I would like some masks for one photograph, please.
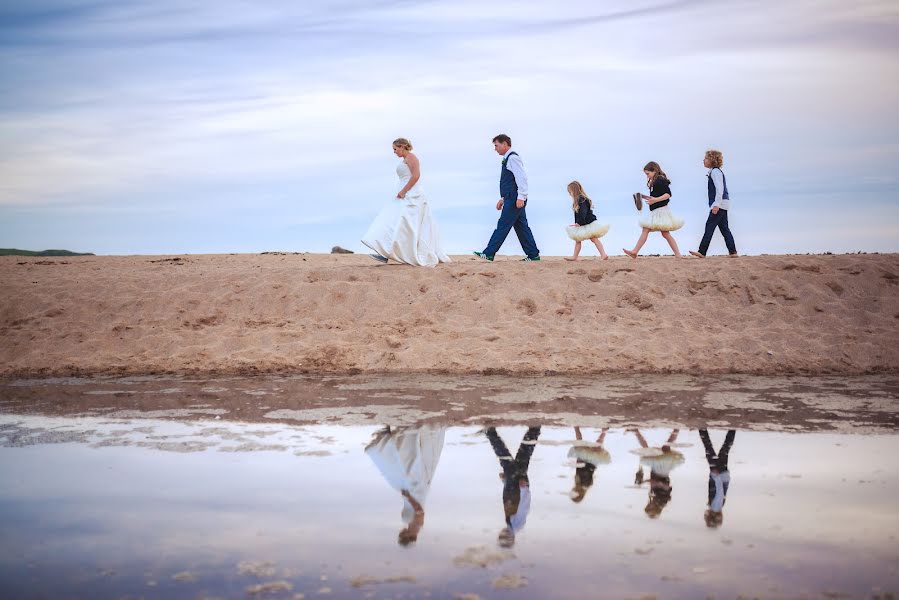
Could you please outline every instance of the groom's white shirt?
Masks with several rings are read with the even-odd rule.
[[[513,532],[517,534],[525,526],[530,508],[531,500],[531,496],[529,486],[520,487],[520,499],[518,509],[515,514],[511,515],[509,519],[509,525]]]
[[[522,160],[517,153],[511,156],[508,155],[514,151],[510,148],[503,156],[503,159],[509,158],[506,163],[506,168],[512,172],[518,188],[518,198],[527,200],[528,183]]]

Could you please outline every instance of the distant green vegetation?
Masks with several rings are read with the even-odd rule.
[[[0,255],[27,256],[92,256],[94,253],[78,253],[66,250],[57,250],[53,249],[40,251],[32,251],[16,249],[8,249],[0,248]]]

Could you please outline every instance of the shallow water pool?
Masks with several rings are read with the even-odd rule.
[[[899,437],[888,422],[873,428],[823,430],[755,419],[748,427],[615,419],[602,409],[590,414],[510,410],[512,422],[484,416],[422,419],[406,386],[379,405],[393,407],[389,421],[355,424],[295,420],[288,411],[278,417],[242,419],[208,398],[183,397],[184,383],[166,385],[161,404],[132,407],[128,396],[99,393],[105,387],[79,381],[85,401],[25,406],[35,383],[3,387],[7,403],[0,414],[0,597],[11,598],[576,598],[889,597],[899,591],[899,513],[897,509]],[[242,394],[266,413],[307,409],[307,405],[289,407],[264,394]],[[114,384],[136,393],[145,383]],[[203,383],[207,389],[229,389],[230,383]]]

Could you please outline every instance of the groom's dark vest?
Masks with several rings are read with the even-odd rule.
[[[708,198],[710,207],[714,204],[716,195],[716,189],[715,185],[711,176],[711,170],[708,176]],[[725,199],[729,199],[729,195],[726,182],[726,178],[722,171],[719,169],[722,175],[723,185],[724,188],[722,198]]]
[[[502,162],[500,182],[500,194],[505,199],[516,199],[518,196],[518,187],[513,172],[507,168],[507,162],[512,155],[517,155],[517,152],[509,152]]]

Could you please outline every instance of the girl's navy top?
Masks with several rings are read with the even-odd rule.
[[[579,198],[578,209],[574,214],[575,218],[575,223],[581,226],[587,225],[597,220],[597,218],[591,209],[589,200],[586,197],[582,196]]]
[[[670,181],[665,178],[660,176],[653,181],[649,196],[655,198],[660,197],[666,194],[672,195],[670,187]],[[662,207],[668,205],[670,198],[665,200],[653,203],[649,205],[651,211]]]

